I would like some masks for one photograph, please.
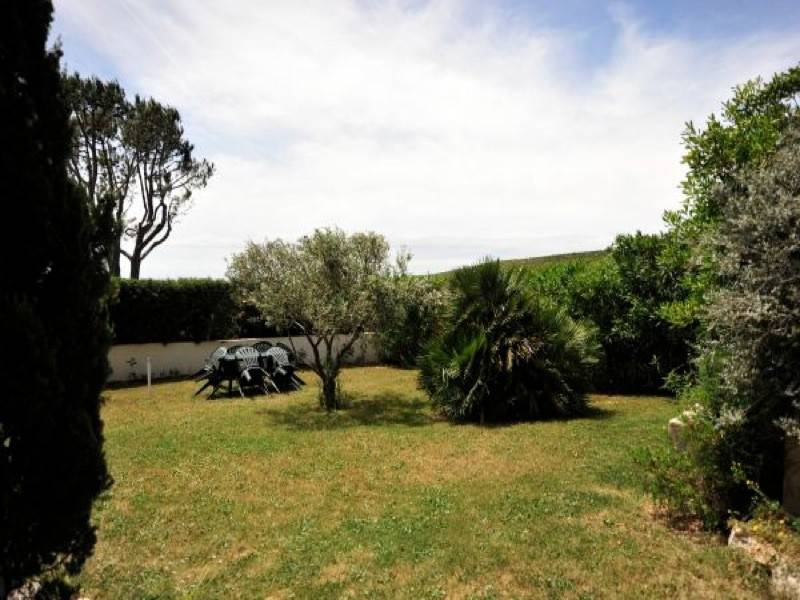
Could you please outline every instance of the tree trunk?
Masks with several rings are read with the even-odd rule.
[[[121,258],[120,241],[118,237],[113,244],[111,252],[109,267],[110,265],[110,271],[112,276],[119,277],[121,273]]]
[[[796,517],[800,515],[800,445],[795,437],[787,435],[785,441],[783,492],[782,504],[784,509],[791,515]]]
[[[121,272],[121,240],[123,233],[123,229],[121,207],[117,209],[114,234],[114,240],[112,244],[110,260],[110,271],[113,276],[120,276]]]
[[[141,257],[138,253],[134,253],[131,257],[130,262],[130,278],[136,280],[140,279]]]
[[[113,277],[119,277],[121,273],[121,250],[119,238],[114,238],[108,249],[107,257],[109,272]]]
[[[326,371],[324,376],[322,379],[322,400],[324,408],[329,411],[338,409],[337,380],[337,374]]]

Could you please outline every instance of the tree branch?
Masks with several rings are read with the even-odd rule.
[[[347,354],[354,345],[355,343],[360,337],[363,332],[363,328],[360,324],[355,330],[348,341],[342,346],[337,354],[337,363],[341,362],[342,358]]]

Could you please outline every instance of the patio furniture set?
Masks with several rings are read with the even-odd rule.
[[[267,341],[262,341],[250,346],[235,345],[228,347],[220,346],[206,360],[205,364],[195,375],[195,381],[206,381],[195,393],[195,397],[210,387],[209,400],[227,383],[228,395],[232,395],[234,381],[241,396],[245,396],[246,392],[254,391],[265,394],[286,392],[300,389],[305,383],[297,374],[297,364],[293,351],[283,343],[273,344]]]

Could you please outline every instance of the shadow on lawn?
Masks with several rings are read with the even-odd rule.
[[[599,420],[603,420],[611,418],[617,415],[620,411],[613,409],[603,408],[593,405],[589,405],[584,413],[571,419],[563,419],[566,420],[579,420],[584,419]]]
[[[398,425],[415,427],[428,425],[440,419],[430,410],[430,403],[424,397],[415,397],[411,399],[398,393],[386,392],[380,394],[367,396],[361,395],[349,395],[345,400],[345,407],[338,411],[327,413],[316,404],[306,403],[296,404],[274,409],[267,407],[258,412],[267,417],[272,424],[294,429],[311,430],[334,429],[358,426],[387,426]]]
[[[386,392],[375,395],[353,395],[346,398],[344,407],[338,411],[327,413],[316,404],[304,403],[275,408],[266,407],[258,412],[267,417],[271,424],[299,430],[313,430],[336,429],[359,426],[387,426],[398,425],[416,427],[428,425],[445,420],[432,410],[429,400],[421,396],[411,399],[398,393]],[[565,418],[552,417],[539,420],[539,422],[593,420],[606,420],[614,417],[618,411],[590,405],[582,415]],[[507,422],[492,422],[481,425],[471,422],[453,422],[453,426],[471,426],[493,428],[512,426],[521,423],[521,420]]]
[[[619,411],[590,405],[584,412],[578,415],[568,416],[544,416],[536,419],[524,420],[488,421],[482,424],[475,421],[452,421],[453,426],[469,426],[494,429],[508,427],[528,423],[574,422],[588,420],[605,420],[615,417]]]

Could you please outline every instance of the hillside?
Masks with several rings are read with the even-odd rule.
[[[535,270],[546,268],[558,264],[568,262],[591,262],[604,256],[609,252],[606,250],[593,250],[581,252],[558,254],[544,256],[501,260],[501,265],[509,267],[522,267]],[[453,272],[455,269],[433,274],[437,276],[446,275]]]

